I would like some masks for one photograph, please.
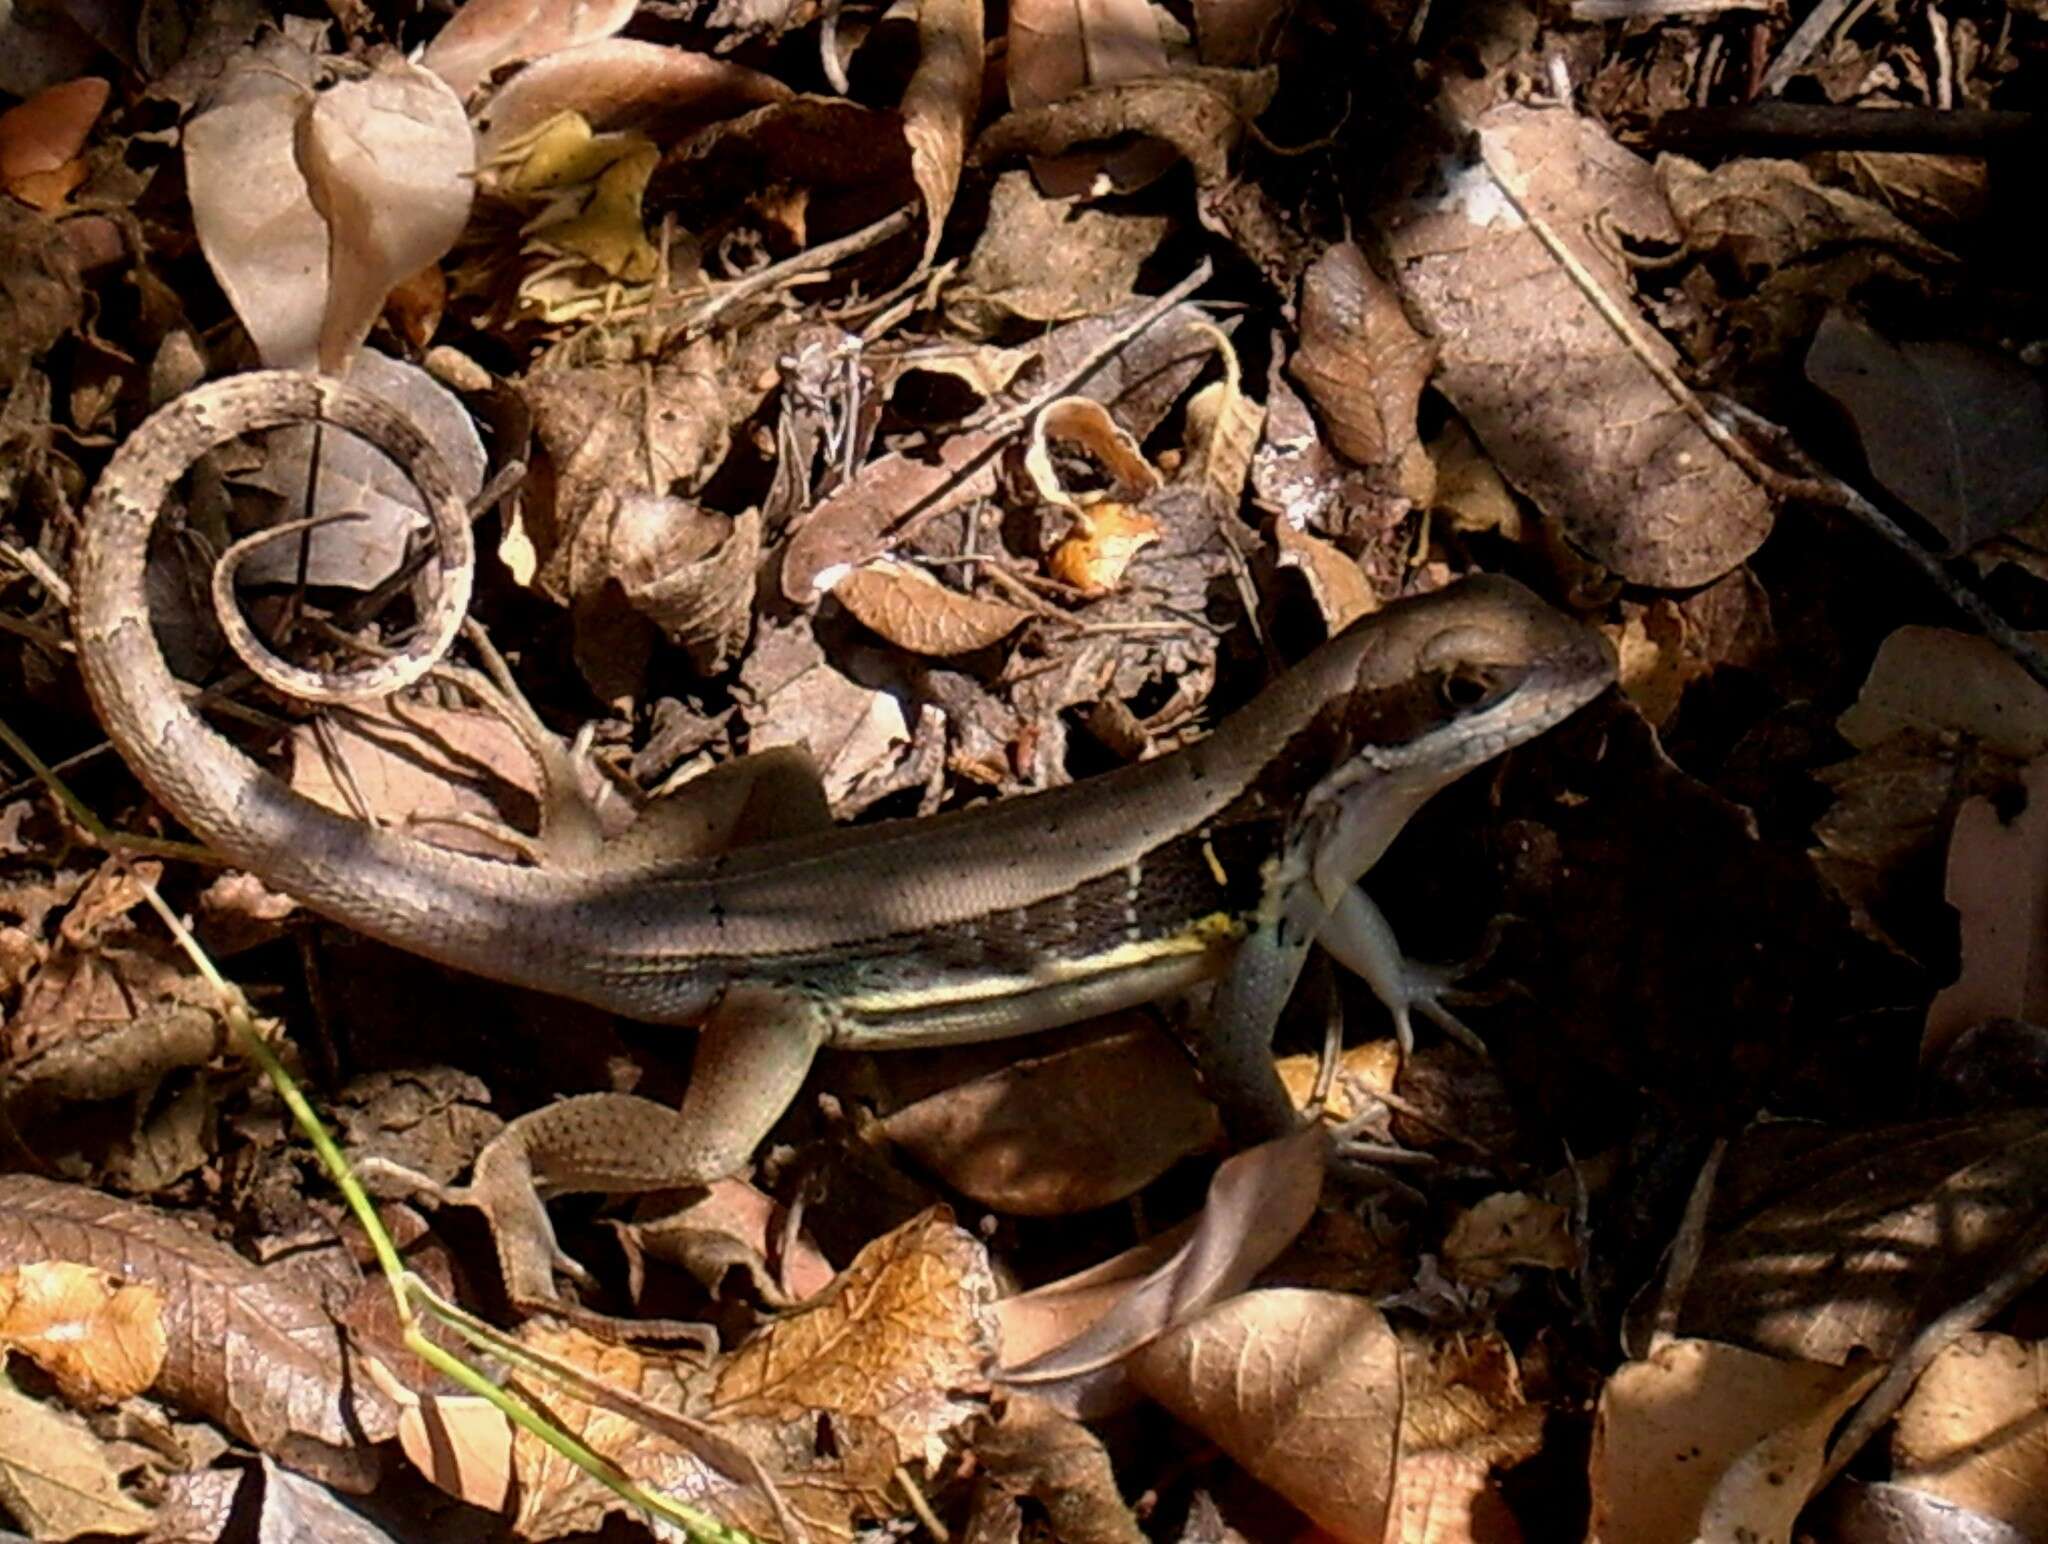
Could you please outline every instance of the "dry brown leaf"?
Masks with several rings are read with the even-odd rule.
[[[1646,1360],[1626,1364],[1611,1377],[1602,1392],[1590,1466],[1594,1509],[1589,1538],[1596,1544],[1641,1544],[1653,1540],[1750,1540],[1757,1544],[1789,1544],[1794,1520],[1813,1492],[1836,1421],[1883,1373],[1882,1365],[1866,1364],[1848,1368],[1779,1360],[1734,1346],[1685,1339],[1663,1345]]]
[[[1937,993],[1928,1010],[1921,1042],[1922,1063],[1932,1065],[1964,1032],[1992,1018],[2010,1018],[2048,1024],[2048,760],[2036,760],[2025,771],[2026,807],[2008,821],[1993,800],[1979,796],[1963,803],[1950,836],[1944,894],[1960,920],[1962,969],[1957,979]]]
[[[1769,532],[1774,514],[1768,496],[1680,408],[1642,359],[1630,351],[1522,218],[1485,166],[1455,168],[1447,194],[1405,210],[1387,238],[1401,292],[1442,349],[1435,385],[1453,402],[1503,473],[1579,546],[1630,582],[1669,588],[1693,587],[1716,578],[1747,557]],[[1510,105],[1490,110],[1477,125],[1489,158],[1605,292],[1626,304],[1633,276],[1586,232],[1599,217],[1649,239],[1671,241],[1677,236],[1650,169],[1582,115]],[[1674,364],[1676,352],[1645,324],[1636,329],[1653,356]]]
[[[1784,1357],[1835,1364],[1859,1354],[1882,1360],[1899,1355],[1930,1322],[1976,1294],[2006,1267],[2048,1199],[2048,1112],[2021,1109],[1844,1132],[1789,1122],[1754,1126],[1729,1149],[1707,1226],[1707,1241],[1678,1319],[1680,1334],[1735,1342]]]
[[[1028,1388],[1076,1414],[1113,1407],[1124,1397],[1119,1366],[1131,1351],[1242,1289],[1293,1240],[1313,1212],[1327,1157],[1327,1138],[1319,1126],[1312,1126],[1233,1156],[1218,1168],[1196,1226],[1176,1249],[1131,1285],[1107,1310],[1054,1349],[1019,1360],[1044,1332],[1032,1317],[1046,1300],[1057,1301],[1072,1285],[1058,1282],[1003,1304],[1005,1385]]]
[[[920,267],[929,267],[936,253],[959,181],[969,132],[980,109],[982,89],[984,12],[982,0],[921,0],[918,11],[919,62],[902,98],[903,131],[910,147],[912,174],[923,197],[926,216],[926,235]]]
[[[1401,1346],[1376,1306],[1350,1294],[1280,1289],[1240,1294],[1137,1351],[1129,1363],[1133,1382],[1181,1421],[1199,1431],[1344,1544],[1383,1544],[1394,1486],[1404,1403]]]
[[[1245,487],[1265,424],[1265,409],[1242,392],[1241,367],[1231,337],[1212,326],[1206,330],[1225,365],[1225,378],[1201,389],[1189,401],[1185,411],[1183,461],[1175,480],[1179,486],[1198,489],[1208,508],[1220,516],[1235,515],[1243,499]]]
[[[1496,466],[1484,454],[1464,424],[1453,417],[1427,447],[1436,470],[1430,508],[1446,517],[1453,529],[1465,532],[1497,532],[1510,542],[1519,542],[1525,539],[1521,509]]]
[[[1193,8],[1200,63],[1208,66],[1231,67],[1255,67],[1265,59],[1288,9],[1278,0],[1195,0]]]
[[[1022,607],[950,590],[919,569],[884,558],[844,575],[830,593],[871,631],[916,654],[945,657],[969,653],[998,643],[1034,614]]]
[[[150,1285],[162,1295],[166,1355],[154,1392],[218,1422],[251,1444],[342,1489],[362,1490],[374,1482],[379,1456],[363,1443],[381,1441],[395,1429],[395,1412],[348,1371],[345,1348],[333,1321],[316,1303],[179,1220],[85,1189],[18,1174],[0,1177],[0,1269],[43,1258],[101,1265],[131,1283]]]
[[[1497,1477],[1536,1455],[1543,1445],[1544,1407],[1527,1402],[1512,1351],[1499,1333],[1461,1334],[1430,1345],[1404,1339],[1401,1438],[1387,1539],[1390,1544],[1509,1544],[1523,1537],[1521,1527],[1501,1493]]]
[[[1805,358],[1805,377],[1843,409],[1859,440],[1872,475],[1897,499],[1936,529],[1950,555],[1966,551],[2048,508],[2048,389],[2034,370],[2003,354],[1946,338],[1895,343],[1837,308],[1824,319]]]
[[[1284,514],[1273,521],[1277,567],[1300,572],[1329,634],[1333,636],[1355,620],[1379,609],[1380,600],[1356,561],[1332,543],[1298,528]]]
[[[991,190],[984,227],[956,281],[948,287],[944,301],[947,318],[981,336],[1002,335],[1012,321],[1051,322],[1108,311],[1130,300],[1143,266],[1172,226],[1171,216],[1095,205],[1042,195],[1028,172],[1010,171],[998,176]]]
[[[732,518],[685,500],[647,494],[631,494],[620,497],[608,532],[614,574],[629,603],[683,650],[701,676],[722,674],[743,647],[751,627],[756,575],[761,549],[761,513],[753,507]]]
[[[754,1419],[784,1425],[821,1416],[872,1422],[886,1435],[894,1464],[936,1466],[946,1452],[946,1440],[962,1423],[982,1416],[995,1356],[994,1278],[983,1245],[953,1223],[950,1212],[936,1207],[864,1247],[827,1292],[772,1324],[721,1364],[708,1406],[723,1421]],[[867,1484],[886,1485],[887,1473],[862,1478]]]
[[[1289,374],[1309,394],[1338,452],[1363,467],[1397,462],[1418,444],[1416,416],[1420,396],[1435,364],[1436,348],[1413,329],[1393,286],[1378,277],[1354,242],[1333,244],[1310,267],[1301,284],[1300,343],[1288,365]]]
[[[740,685],[755,706],[744,710],[749,746],[756,752],[782,747],[797,747],[817,769],[830,807],[842,819],[858,811],[845,803],[852,791],[901,761],[911,735],[901,699],[893,692],[857,682],[825,658],[814,629],[807,621],[757,629],[756,641],[740,668]]]
[[[151,1530],[152,1513],[120,1488],[121,1467],[112,1444],[101,1441],[80,1417],[31,1398],[0,1377],[0,1430],[7,1434],[0,1446],[0,1502],[13,1522],[39,1540],[66,1540],[85,1535],[132,1536]]]
[[[1142,1544],[1146,1536],[1123,1500],[1108,1455],[1099,1437],[1043,1400],[1013,1391],[1006,1396],[1000,1416],[980,1429],[973,1453],[994,1484],[1011,1497],[1029,1497],[1043,1509],[1055,1537],[1070,1544]],[[1013,1506],[1009,1520],[1021,1528]]]
[[[465,0],[420,56],[421,65],[442,77],[459,97],[468,97],[494,70],[506,64],[540,58],[579,45],[610,37],[624,27],[637,8],[634,0],[493,0]]]
[[[0,1350],[20,1351],[49,1373],[66,1399],[75,1405],[115,1404],[152,1386],[162,1368],[165,1352],[163,1305],[158,1291],[146,1285],[125,1285],[105,1271],[64,1261],[30,1262],[0,1277]]]
[[[1091,86],[1052,104],[1015,110],[990,126],[976,141],[972,159],[987,166],[1014,155],[1058,155],[1082,143],[1140,134],[1169,143],[1189,163],[1201,188],[1216,186],[1227,178],[1229,159],[1247,124],[1256,119],[1270,102],[1278,77],[1272,70],[1238,71],[1196,68],[1160,78]]]
[[[571,47],[525,67],[494,93],[478,115],[478,165],[498,164],[510,145],[564,112],[576,112],[597,132],[637,126],[670,141],[681,137],[688,129],[793,96],[789,88],[772,77],[725,60],[679,48],[631,39],[612,38]]]
[[[403,1454],[426,1479],[448,1494],[488,1511],[502,1511],[510,1497],[513,1474],[513,1428],[501,1410],[479,1395],[436,1394],[421,1398],[390,1379],[384,1387],[401,1409],[397,1434]]]
[[[1025,0],[1009,7],[1005,82],[1012,107],[1037,107],[1066,97],[1084,86],[1165,74],[1169,63],[1154,16],[1143,0]]]
[[[52,86],[0,115],[0,188],[45,213],[57,211],[87,173],[84,163],[78,158],[111,90],[108,81],[93,77],[83,77]]]
[[[1846,189],[1822,185],[1804,165],[1794,160],[1742,159],[1729,161],[1709,170],[1679,155],[1665,154],[1656,161],[1656,176],[1689,249],[1731,263],[1745,286],[1754,286],[1775,271],[1857,242],[1890,248],[1924,266],[1948,267],[1954,259],[1880,204]]]
[[[2048,1537],[2048,1426],[2040,1417],[2048,1399],[2042,1346],[2000,1334],[1969,1334],[1943,1351],[1922,1373],[1899,1413],[1892,1441],[1893,1480],[1896,1484],[2003,1521],[2027,1538]]]
[[[1188,1057],[1155,1030],[1145,1027],[1031,1058],[900,1109],[881,1123],[883,1132],[954,1189],[991,1208],[1019,1215],[1056,1216],[1115,1203],[1142,1188],[1180,1159],[1214,1144],[1219,1133],[1214,1104],[1203,1095]],[[1130,1120],[1130,1089],[1145,1089],[1146,1119]]]
[[[1074,510],[1074,528],[1047,557],[1047,571],[1052,577],[1094,598],[1115,591],[1138,553],[1161,538],[1160,522],[1146,514],[1109,499]]]

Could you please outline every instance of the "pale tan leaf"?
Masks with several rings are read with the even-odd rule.
[[[1792,1524],[1820,1473],[1826,1442],[1842,1412],[1883,1374],[1881,1363],[1848,1368],[1779,1360],[1731,1345],[1682,1339],[1662,1345],[1649,1359],[1623,1365],[1602,1390],[1590,1467],[1593,1495],[1592,1544],[1682,1544],[1702,1536],[1716,1544],[1788,1544]]]
[[[397,1435],[406,1458],[436,1487],[472,1505],[491,1511],[502,1510],[510,1496],[512,1478],[513,1428],[504,1413],[479,1395],[439,1395],[403,1400]]]
[[[1011,106],[1030,107],[1056,101],[1087,85],[1166,74],[1169,62],[1148,0],[1022,0],[1009,8],[1005,77]]]
[[[1203,388],[1190,399],[1185,412],[1184,461],[1176,480],[1179,484],[1200,487],[1210,507],[1220,514],[1232,514],[1238,509],[1265,424],[1265,409],[1243,394],[1240,364],[1231,338],[1219,328],[1209,328],[1209,334],[1225,364],[1225,378]]]
[[[2048,1024],[2048,760],[2036,760],[2025,770],[2026,807],[2008,820],[1988,797],[1972,797],[1958,811],[1950,838],[1944,893],[1960,922],[1962,967],[1958,979],[1938,992],[1928,1010],[1922,1037],[1922,1055],[1930,1065],[1961,1035],[1984,1021],[2001,1017]]]
[[[474,194],[475,151],[469,124],[458,95],[433,71],[392,58],[364,80],[344,82],[319,95],[295,126],[295,154],[310,200],[329,226],[329,294],[320,332],[318,355],[323,372],[344,374],[392,289],[419,269],[445,255],[465,227]]]
[[[1130,1375],[1141,1390],[1212,1441],[1344,1544],[1384,1544],[1404,1410],[1400,1344],[1375,1305],[1350,1294],[1280,1289],[1240,1294],[1154,1341],[1130,1358]]]
[[[1867,750],[1902,732],[1911,730],[1936,736],[1963,735],[2002,755],[2029,760],[2048,752],[2048,689],[2033,680],[2005,650],[1977,635],[1915,625],[1898,629],[1884,639],[1855,703],[1836,721],[1840,733],[1854,746]]]
[[[84,1535],[132,1536],[149,1531],[152,1513],[121,1489],[119,1467],[107,1447],[77,1415],[44,1405],[0,1378],[0,1430],[6,1434],[0,1445],[0,1502],[13,1520],[39,1540],[61,1541]]]
[[[1024,608],[948,589],[923,571],[885,558],[848,573],[832,589],[833,596],[873,632],[914,653],[942,657],[969,653],[1000,641],[1033,614]]]
[[[635,0],[492,0],[466,0],[423,52],[419,63],[443,78],[459,97],[468,97],[493,71],[504,64],[540,58],[574,46],[608,38],[624,27],[638,7]]]
[[[194,228],[202,252],[265,365],[275,368],[315,369],[328,290],[329,230],[309,198],[293,147],[297,122],[310,103],[314,65],[304,50],[279,36],[233,59],[210,107],[187,122],[181,139]]]
[[[2002,1335],[1977,1333],[1966,1336],[1944,1350],[1921,1375],[1898,1415],[1892,1443],[1893,1479],[1895,1484],[2001,1520],[2028,1538],[2048,1537],[2048,1424],[2041,1419],[2048,1402],[2048,1360],[2041,1345]]]
[[[904,134],[910,145],[912,173],[924,200],[927,224],[922,266],[929,266],[939,245],[961,174],[969,132],[981,105],[984,14],[982,0],[920,0],[918,29],[921,58],[901,100]]]
[[[1569,1212],[1557,1204],[1523,1192],[1500,1191],[1458,1212],[1446,1234],[1442,1250],[1444,1266],[1453,1276],[1469,1282],[1496,1282],[1517,1267],[1570,1271],[1577,1262],[1577,1251],[1571,1237]]]
[[[28,1262],[0,1279],[0,1348],[19,1351],[49,1373],[66,1399],[75,1405],[116,1403],[151,1387],[162,1368],[166,1347],[161,1294],[147,1285],[123,1285],[105,1271],[65,1261]]]

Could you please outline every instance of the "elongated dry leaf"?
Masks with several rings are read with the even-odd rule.
[[[1074,1413],[1107,1407],[1119,1399],[1121,1378],[1108,1376],[1130,1352],[1217,1302],[1236,1293],[1279,1254],[1307,1222],[1320,1191],[1329,1139],[1314,1125],[1232,1157],[1218,1169],[1196,1228],[1172,1255],[1135,1283],[1116,1305],[1068,1342],[1023,1364],[1006,1365],[1003,1382],[1029,1388]],[[1055,1283],[1038,1291],[1054,1296],[1065,1288]]]
[[[929,266],[936,253],[960,178],[968,136],[980,107],[982,89],[984,8],[981,0],[921,0],[918,25],[920,60],[901,102],[904,132],[910,146],[912,175],[924,200],[927,225],[921,266]]]
[[[846,574],[831,592],[862,623],[891,642],[914,653],[944,658],[969,653],[996,644],[1033,615],[1025,608],[948,589],[920,569],[884,559]]]
[[[624,27],[638,7],[635,0],[492,0],[466,0],[421,56],[420,63],[440,76],[459,97],[467,98],[498,66],[540,58],[574,46],[608,38]]]
[[[308,196],[329,227],[329,290],[319,338],[319,366],[328,373],[343,374],[395,285],[447,253],[466,225],[474,193],[475,154],[471,131],[458,94],[430,69],[390,59],[365,80],[344,82],[318,96],[296,125],[294,148]]]
[[[1345,242],[1331,246],[1313,263],[1303,278],[1299,345],[1287,368],[1318,410],[1339,453],[1363,467],[1395,462],[1418,443],[1416,409],[1435,362],[1436,350],[1409,322],[1396,289],[1376,275],[1355,243]]]
[[[1241,1294],[1162,1336],[1131,1357],[1130,1373],[1137,1387],[1224,1450],[1344,1544],[1384,1544],[1400,1442],[1403,1400],[1401,1346],[1376,1306],[1351,1294],[1278,1289]]]
[[[1899,1412],[1892,1442],[1893,1478],[1899,1485],[2003,1521],[2026,1538],[2048,1537],[2048,1430],[2040,1416],[2048,1397],[2048,1359],[2041,1344],[1994,1334],[1971,1334],[1946,1349],[1928,1366]]]

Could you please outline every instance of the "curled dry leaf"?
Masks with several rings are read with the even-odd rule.
[[[1892,1442],[1893,1479],[1898,1485],[2005,1522],[2024,1538],[2048,1537],[2048,1429],[2041,1420],[2044,1376],[2044,1347],[2008,1335],[1968,1334],[1942,1352],[1921,1375],[1898,1415]]]
[[[761,517],[756,508],[731,518],[688,501],[649,494],[622,495],[609,530],[613,572],[630,603],[687,653],[695,670],[706,677],[722,673],[743,646],[751,624],[756,572],[761,550]]]
[[[1379,609],[1380,600],[1357,563],[1334,544],[1296,527],[1284,514],[1273,521],[1278,567],[1300,572],[1331,636],[1354,621]]]
[[[1351,1294],[1285,1289],[1244,1293],[1163,1335],[1130,1358],[1133,1383],[1188,1425],[1199,1431],[1344,1544],[1383,1544],[1395,1482],[1404,1403],[1401,1346],[1376,1306]]]
[[[1033,420],[1023,466],[1037,495],[1044,501],[1072,511],[1080,507],[1077,498],[1065,490],[1054,456],[1054,444],[1082,450],[1114,479],[1110,495],[1126,502],[1137,502],[1161,486],[1161,476],[1146,459],[1134,436],[1120,426],[1101,403],[1086,397],[1065,397],[1047,405]]]
[[[1302,282],[1300,343],[1288,365],[1289,374],[1309,395],[1339,452],[1362,467],[1392,463],[1419,450],[1416,417],[1420,396],[1434,366],[1437,351],[1409,322],[1396,289],[1378,276],[1354,242],[1332,245],[1311,265]]]
[[[327,224],[329,235],[328,294],[318,341],[318,362],[325,373],[344,374],[394,286],[447,253],[466,226],[474,194],[475,153],[470,127],[458,95],[432,70],[391,58],[362,81],[346,81],[316,96],[297,120],[292,149],[311,201]]]
[[[1004,74],[1011,108],[1034,108],[1057,102],[1090,85],[1163,77],[1171,70],[1156,15],[1146,0],[1021,0],[1010,7]],[[1035,162],[1034,179],[1050,195],[1062,197],[1101,192],[1105,185],[1125,194],[1151,183],[1173,164],[1173,152],[1155,140],[1132,146]]]
[[[1404,1339],[1401,1438],[1388,1539],[1431,1544],[1468,1544],[1521,1538],[1520,1526],[1500,1491],[1498,1478],[1541,1450],[1546,1410],[1526,1400],[1512,1351],[1498,1333],[1461,1334],[1429,1342]]]
[[[1522,217],[1495,177],[1504,178],[1603,290],[1626,307],[1630,275],[1585,233],[1597,217],[1615,217],[1626,229],[1671,242],[1678,238],[1648,165],[1616,145],[1590,118],[1511,105],[1489,111],[1478,125],[1488,164],[1450,168],[1448,193],[1402,211],[1387,238],[1401,292],[1442,349],[1436,385],[1454,404],[1505,475],[1593,557],[1631,582],[1677,589],[1707,583],[1746,558],[1770,530],[1773,514],[1767,495],[1685,414],[1643,360],[1630,350]],[[1676,352],[1640,323],[1635,329],[1650,356],[1672,365]]]
[[[936,253],[960,178],[969,132],[980,107],[982,90],[984,13],[982,0],[924,0],[918,9],[919,62],[902,98],[903,131],[910,148],[912,174],[925,204],[926,234],[921,266],[928,267]]]
[[[896,645],[917,654],[946,657],[970,653],[997,643],[1034,614],[1022,607],[950,590],[919,569],[884,558],[844,575],[832,589],[833,596],[864,625]]]
[[[21,1352],[50,1374],[67,1400],[76,1405],[115,1404],[152,1386],[166,1355],[162,1299],[156,1290],[146,1285],[125,1285],[103,1270],[62,1261],[28,1263],[0,1278],[0,1348]]]
[[[1182,1158],[1213,1144],[1219,1134],[1215,1106],[1201,1092],[1189,1058],[1155,1030],[1145,1027],[1021,1061],[993,1074],[963,1083],[897,1111],[883,1122],[882,1131],[953,1188],[990,1207],[1017,1215],[1056,1216],[1112,1204],[1138,1191]],[[1146,1119],[1130,1120],[1130,1089],[1145,1089]]]
[[[60,1259],[99,1266],[133,1284],[148,1284],[162,1296],[166,1355],[153,1388],[164,1398],[219,1422],[245,1441],[340,1488],[360,1490],[373,1483],[379,1464],[371,1444],[391,1435],[396,1419],[390,1406],[350,1374],[344,1345],[331,1318],[319,1305],[193,1228],[148,1208],[30,1175],[0,1176],[0,1268],[38,1259]]]
[[[1319,1126],[1312,1125],[1229,1158],[1217,1171],[1196,1226],[1174,1252],[1136,1281],[1100,1315],[1047,1353],[1030,1355],[1045,1334],[1040,1310],[1052,1303],[1056,1321],[1068,1283],[1056,1283],[1002,1304],[1006,1364],[1002,1380],[1011,1387],[1026,1387],[1077,1415],[1114,1409],[1124,1396],[1118,1365],[1136,1348],[1243,1288],[1291,1242],[1312,1215],[1327,1158],[1328,1139]],[[1150,1263],[1150,1250],[1134,1252]]]
[[[501,65],[540,58],[574,46],[608,38],[625,26],[638,6],[635,0],[472,0],[466,0],[423,52],[419,63],[440,76],[459,97],[466,97]]]
[[[683,49],[629,39],[613,38],[569,48],[527,66],[496,92],[478,115],[478,163],[495,164],[505,157],[509,146],[563,112],[577,112],[594,131],[638,126],[670,143],[695,128],[794,94],[773,77],[721,59]]]
[[[1207,507],[1219,518],[1237,513],[1265,425],[1265,410],[1243,393],[1241,366],[1229,334],[1206,323],[1201,325],[1225,363],[1225,378],[1201,389],[1188,401],[1185,417],[1184,459],[1175,480],[1178,485],[1198,490]]]
[[[1820,1475],[1828,1440],[1839,1418],[1884,1372],[1881,1364],[1844,1367],[1777,1360],[1733,1345],[1687,1340],[1665,1343],[1646,1360],[1626,1364],[1611,1377],[1602,1391],[1590,1465],[1593,1494],[1592,1544],[1632,1544],[1655,1539],[1755,1540],[1757,1544],[1789,1544],[1793,1524]]]

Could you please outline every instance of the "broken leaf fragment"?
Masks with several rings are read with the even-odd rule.
[[[103,1270],[56,1260],[26,1264],[0,1277],[0,1349],[19,1351],[47,1371],[73,1405],[114,1404],[151,1386],[161,1368],[166,1353],[161,1294],[147,1285],[125,1285]]]

